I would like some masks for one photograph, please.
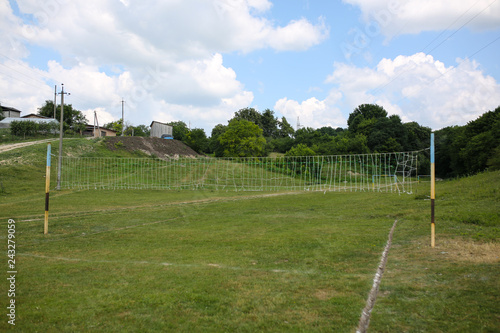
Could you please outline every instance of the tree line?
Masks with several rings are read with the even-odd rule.
[[[197,152],[212,155],[216,157],[232,157],[267,156],[273,152],[292,156],[337,155],[413,151],[422,151],[420,165],[422,174],[428,173],[430,139],[431,129],[414,122],[403,123],[398,115],[389,115],[383,107],[375,104],[361,104],[348,115],[347,128],[334,128],[327,126],[316,129],[306,127],[295,130],[285,117],[278,118],[270,108],[260,112],[253,108],[243,108],[236,112],[226,125],[219,124],[214,127],[209,136],[200,128],[189,129],[184,121],[174,121],[167,123],[173,127],[173,138],[185,143]],[[435,131],[436,175],[441,178],[462,176],[479,172],[488,168],[492,170],[500,169],[500,106],[493,111],[489,111],[463,126],[451,126]],[[70,105],[64,105],[64,131],[82,132],[86,124],[84,115]],[[149,126],[144,125],[132,126],[125,126],[124,136],[149,136]],[[37,131],[46,131],[49,129],[34,127],[23,129],[21,124],[14,124],[15,135],[30,135]],[[54,118],[54,105],[52,101],[46,101],[44,105],[38,110],[38,114]],[[114,130],[121,136],[123,129],[122,119],[102,126]],[[56,107],[56,120],[60,117],[60,106]]]
[[[435,132],[435,152],[436,174],[442,177],[455,177],[477,173],[486,169],[495,170],[500,170],[500,106],[493,111],[488,111],[475,120],[469,122],[464,126],[453,126],[447,127]]]
[[[419,158],[420,174],[430,174],[429,150],[431,129],[414,122],[403,123],[398,115],[389,115],[383,107],[375,104],[361,104],[348,117],[347,128],[334,128],[327,126],[317,129],[307,127],[294,130],[285,117],[278,119],[272,110],[266,109],[262,113],[252,108],[245,108],[237,111],[227,125],[219,124],[213,128],[209,138],[204,130],[197,128],[190,130],[183,121],[172,122],[174,139],[181,140],[198,152],[212,154],[217,157],[267,156],[271,152],[282,153],[289,156],[335,155],[415,151],[422,151]],[[477,119],[462,126],[452,126],[435,131],[436,175],[443,178],[467,175],[479,172],[488,168],[492,170],[500,169],[500,106],[493,111],[488,111]]]
[[[267,109],[262,113],[252,108],[245,108],[237,111],[227,125],[219,124],[212,129],[211,136],[207,137],[203,129],[197,129],[189,130],[184,122],[180,121],[172,122],[174,138],[182,141],[201,152],[213,154],[218,157],[266,156],[271,152],[283,153],[290,155],[335,155],[411,151],[429,148],[431,128],[422,126],[415,122],[403,123],[398,115],[389,115],[383,107],[373,104],[361,104],[349,116],[347,128],[334,128],[327,126],[317,129],[307,127],[294,130],[285,117],[278,119],[272,110]]]

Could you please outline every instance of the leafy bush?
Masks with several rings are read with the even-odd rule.
[[[10,124],[10,131],[11,135],[16,136],[21,136],[25,137],[28,136],[34,136],[38,134],[49,134],[54,133],[54,134],[58,131],[59,127],[58,123],[52,122],[48,123],[42,122],[44,123],[40,123],[33,121],[29,120],[27,121],[12,121]]]

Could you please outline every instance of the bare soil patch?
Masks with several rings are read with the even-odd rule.
[[[154,155],[161,159],[168,159],[181,157],[194,157],[201,156],[188,146],[182,142],[177,140],[166,139],[147,137],[107,137],[105,140],[107,148],[111,150],[116,150],[123,149],[132,152],[141,151],[149,155]]]

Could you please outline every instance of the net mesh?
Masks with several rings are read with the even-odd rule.
[[[166,160],[147,158],[109,158],[87,157],[64,157],[61,172],[61,188],[72,189],[192,189],[228,190],[241,191],[305,191],[364,191],[412,193],[412,185],[417,179],[417,152],[401,152],[395,153],[324,156],[245,158],[211,158],[207,157],[170,159]]]

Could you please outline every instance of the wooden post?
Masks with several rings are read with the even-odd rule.
[[[50,180],[51,155],[51,145],[50,143],[48,144],[47,153],[46,175],[45,197],[45,209],[44,230],[44,234],[48,234],[48,224],[49,202]]]
[[[431,247],[434,248],[435,246],[435,190],[435,160],[434,137],[434,133],[431,133],[431,145],[430,149],[431,171],[431,197],[430,195],[431,203]]]

